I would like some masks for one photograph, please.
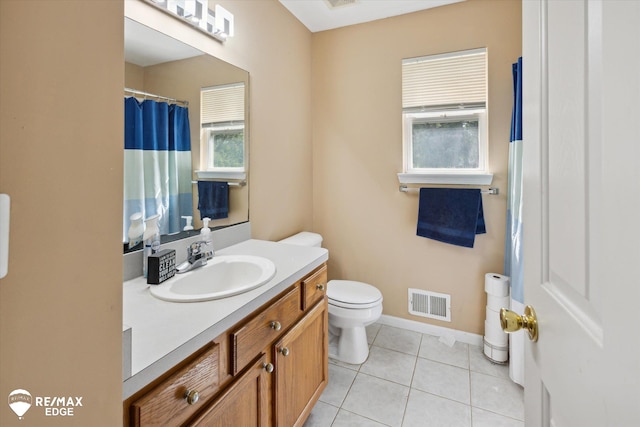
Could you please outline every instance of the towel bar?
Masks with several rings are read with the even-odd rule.
[[[237,186],[241,187],[246,185],[246,181],[244,180],[237,182],[228,182],[228,185],[231,186]],[[197,181],[191,181],[192,184],[196,184],[199,182]]]
[[[400,185],[399,187],[399,191],[404,192],[418,191],[420,189],[419,187],[413,188],[415,187],[409,187],[405,185]],[[499,188],[496,188],[492,187],[486,190],[481,190],[481,193],[484,194],[498,195],[499,193]]]

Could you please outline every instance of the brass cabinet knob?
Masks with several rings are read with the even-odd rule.
[[[319,284],[315,287],[319,290],[322,291],[325,289],[325,285],[323,284]]]
[[[272,321],[270,324],[270,326],[273,330],[278,331],[280,331],[282,327],[281,323],[277,321]]]
[[[282,355],[286,357],[287,356],[290,354],[290,350],[286,347],[281,347],[279,351]]]
[[[199,398],[199,394],[197,390],[187,390],[184,397],[188,404],[192,405],[198,402]]]
[[[538,341],[538,327],[536,314],[534,308],[526,305],[524,315],[521,316],[510,310],[503,308],[500,311],[500,320],[503,331],[509,333],[515,332],[521,329],[526,329],[528,333],[530,340],[534,342]]]
[[[263,367],[267,373],[272,373],[274,370],[274,365],[271,363],[263,363]]]

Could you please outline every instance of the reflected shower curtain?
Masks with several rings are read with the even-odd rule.
[[[522,191],[523,187],[522,176],[522,58],[512,65],[513,75],[514,101],[512,117],[511,134],[509,148],[509,160],[507,214],[507,223],[505,249],[505,262],[504,269],[505,275],[510,276],[511,310],[520,313],[524,312],[523,284],[522,209]],[[524,386],[524,333],[509,334],[509,352],[510,356],[509,375],[514,382]]]
[[[156,214],[160,215],[159,226],[161,234],[169,234],[181,231],[181,216],[193,216],[192,198],[190,132],[187,108],[151,100],[138,101],[135,97],[125,98],[124,196],[123,231],[123,243],[128,241],[127,234],[132,214],[141,212],[145,219]]]

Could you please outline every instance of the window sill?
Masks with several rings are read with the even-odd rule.
[[[404,173],[397,173],[400,184],[459,184],[482,185],[490,185],[494,174],[476,173],[439,174],[426,174]]]
[[[200,170],[196,170],[195,173],[199,179],[219,179],[242,180],[246,180],[246,172],[236,171],[216,171]]]

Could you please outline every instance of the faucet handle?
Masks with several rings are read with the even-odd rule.
[[[191,243],[187,248],[188,257],[186,261],[176,268],[177,273],[185,273],[195,268],[205,266],[208,260],[212,259],[214,255],[213,247],[212,249],[206,248],[206,246],[213,245],[211,241],[202,240]]]
[[[212,259],[214,255],[214,252],[212,248],[210,250],[204,247],[212,245],[212,241],[202,240],[194,242],[189,246],[188,251],[189,255],[192,256],[203,254],[206,256],[206,259]]]
[[[211,242],[202,240],[203,241],[198,241],[194,242],[189,246],[188,250],[195,254],[195,253],[199,253],[202,249],[203,245],[207,245]]]

